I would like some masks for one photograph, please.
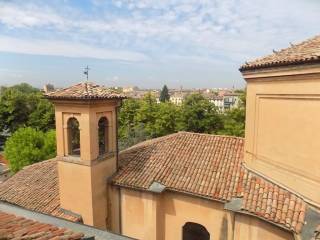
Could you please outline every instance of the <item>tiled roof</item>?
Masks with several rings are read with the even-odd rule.
[[[120,170],[113,179],[113,184],[120,186],[148,191],[149,187],[155,182],[165,186],[167,190],[185,193],[223,202],[227,202],[234,198],[243,198],[241,210],[245,212],[281,226],[296,233],[300,232],[304,222],[306,207],[306,203],[294,194],[286,190],[248,170],[243,165],[244,138],[180,132],[175,134],[141,143],[121,152],[119,158]]]
[[[277,66],[284,66],[300,64],[305,63],[313,63],[315,62],[320,63],[320,35],[315,37],[298,44],[291,44],[291,47],[278,51],[274,51],[274,53],[265,57],[260,58],[249,62],[241,66],[240,71],[243,71],[251,69],[255,69],[272,67]]]
[[[125,98],[125,96],[116,92],[111,89],[88,82],[83,82],[85,83],[79,83],[70,87],[46,93],[45,97],[49,99],[92,99],[90,100],[97,99],[121,99]]]
[[[20,171],[0,185],[0,200],[20,206],[27,209],[51,215],[73,221],[80,221],[79,218],[64,212],[60,209],[60,205],[58,184],[57,165],[56,160],[49,160],[31,165]]]
[[[113,179],[113,184],[126,187],[148,191],[151,185],[164,186],[168,190],[184,193],[226,203],[235,198],[242,199],[241,212],[253,215],[299,234],[305,219],[306,203],[294,194],[246,169],[243,165],[244,138],[181,132],[174,134],[140,143],[120,153],[119,158],[120,169]],[[34,164],[19,172],[5,182],[0,185],[0,200],[15,204],[24,208],[75,221],[80,220],[60,210],[57,171],[57,163],[54,159]]]
[[[40,240],[48,239],[57,240],[61,239],[68,240],[76,240],[81,239],[85,235],[81,233],[76,233],[67,229],[63,228],[59,228],[53,225],[49,224],[42,223],[11,214],[0,211],[0,239],[4,239],[7,240],[11,239],[18,240],[24,240],[31,239]]]

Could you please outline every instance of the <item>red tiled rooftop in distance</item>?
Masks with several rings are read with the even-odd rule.
[[[317,36],[302,42],[298,44],[292,44],[289,48],[283,49],[279,51],[274,51],[274,53],[269,55],[249,62],[241,66],[240,71],[244,71],[246,70],[264,68],[282,66],[286,66],[307,63],[320,63],[320,35]]]
[[[70,87],[62,89],[61,89],[45,94],[45,97],[49,99],[56,99],[77,100],[92,100],[113,99],[122,99],[126,98],[125,95],[118,93],[112,89],[97,85],[93,83],[87,82],[83,82],[85,83],[79,83]]]
[[[81,239],[85,235],[81,233],[76,233],[67,229],[59,228],[55,226],[50,224],[46,224],[10,214],[0,211],[0,239],[5,239],[7,240],[12,239],[16,240],[29,239],[41,240],[45,239],[60,240],[58,239],[71,240],[76,240]]]

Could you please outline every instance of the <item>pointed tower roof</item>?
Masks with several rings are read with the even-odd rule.
[[[109,88],[102,86],[89,82],[85,82],[83,83],[79,83],[67,88],[61,89],[45,94],[45,97],[49,99],[56,99],[77,100],[86,100],[86,99],[90,100],[115,99],[122,99],[126,98],[126,96],[115,91]]]
[[[302,42],[298,44],[289,44],[292,45],[288,48],[277,51],[274,50],[272,54],[246,63],[240,67],[240,71],[242,72],[246,70],[249,70],[265,68],[283,66],[296,65],[306,63],[320,63],[320,35],[317,36]]]

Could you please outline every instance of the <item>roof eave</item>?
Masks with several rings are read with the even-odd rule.
[[[45,98],[49,100],[68,100],[72,101],[77,100],[83,101],[84,100],[120,100],[128,98],[126,96],[112,97],[90,97],[92,96],[86,97],[80,97],[62,96],[58,96],[60,97],[54,96],[44,95]]]
[[[241,71],[242,75],[246,81],[252,80],[263,79],[270,79],[273,77],[296,76],[309,74],[320,74],[320,60],[318,61],[312,61],[300,63],[276,65],[269,65],[268,67],[264,66],[264,67],[261,66],[253,68],[254,67],[246,68],[247,69],[240,68],[240,73]]]
[[[290,61],[284,61],[272,62],[261,64],[246,64],[242,65],[239,69],[239,71],[243,73],[244,72],[250,70],[255,70],[268,69],[277,67],[281,67],[296,66],[308,64],[315,64],[320,63],[320,55],[319,57],[315,57],[307,59],[298,60]]]

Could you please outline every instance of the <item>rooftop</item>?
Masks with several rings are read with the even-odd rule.
[[[32,211],[13,205],[6,203],[0,202],[0,239],[9,240],[9,239],[20,240],[34,239],[41,240],[49,239],[54,240],[76,240],[80,239],[113,240],[129,240],[130,238],[123,236],[82,224],[76,223],[44,214]]]
[[[286,229],[299,233],[304,223],[306,204],[303,200],[292,193],[246,169],[243,165],[244,138],[183,132],[174,134],[140,143],[120,153],[120,170],[113,179],[113,184],[120,186],[147,191],[151,191],[150,186],[156,183],[161,185],[163,189],[197,196],[226,203],[236,198],[241,198],[241,211],[258,217],[281,226]]]
[[[80,100],[84,100],[88,99],[92,100],[113,99],[121,99],[125,98],[125,95],[118,93],[112,89],[97,85],[93,83],[89,82],[82,82],[84,83],[79,83],[70,87],[46,93],[45,97],[49,99],[58,99],[75,100],[79,99]]]
[[[57,165],[55,160],[47,160],[27,167],[17,173],[12,177],[0,184],[0,200],[15,204],[24,208],[58,217],[77,222],[82,220],[79,217],[68,214],[60,209],[60,204],[58,184]]]
[[[302,42],[298,44],[291,44],[290,48],[283,49],[279,51],[275,51],[269,55],[246,63],[240,67],[240,71],[255,69],[267,68],[271,67],[284,66],[296,65],[306,63],[320,63],[320,35]]]
[[[238,212],[250,214],[288,230],[299,234],[305,223],[305,217],[308,207],[305,201],[297,195],[250,171],[243,166],[244,138],[184,132],[180,132],[163,137],[143,142],[121,152],[119,156],[119,163],[120,169],[113,179],[113,184],[117,186],[152,192],[172,191],[226,203],[231,203],[236,199],[240,202]],[[74,221],[80,221],[79,217],[64,212],[60,208],[57,174],[57,160],[48,160],[28,166],[0,185],[0,201],[6,202],[20,206],[24,208]]]
[[[67,229],[63,228],[59,228],[51,224],[46,224],[28,219],[18,216],[4,212],[0,211],[0,239],[7,239],[5,240],[14,239],[51,239],[58,238],[68,240],[80,240],[84,236],[83,233],[76,233]]]

